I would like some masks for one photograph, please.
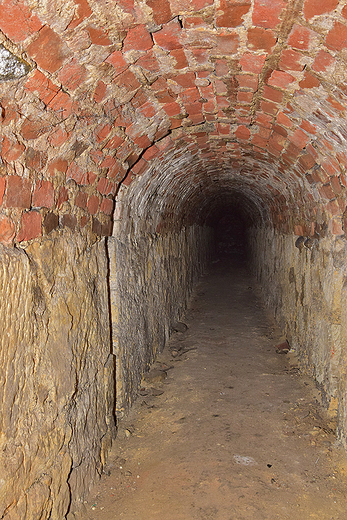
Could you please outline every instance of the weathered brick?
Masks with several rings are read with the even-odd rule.
[[[75,9],[75,13],[73,18],[69,24],[67,28],[72,29],[78,26],[84,19],[88,18],[92,14],[92,10],[89,5],[87,0],[74,0],[75,5],[76,5]]]
[[[258,86],[258,78],[259,77],[248,74],[245,74],[241,75],[237,75],[236,77],[240,88],[248,88],[252,90],[254,92],[257,90]]]
[[[320,84],[319,80],[310,73],[311,72],[305,71],[303,79],[299,82],[299,86],[302,88],[311,88],[318,87]]]
[[[67,188],[63,187],[62,186],[59,190],[57,202],[57,208],[60,208],[63,204],[69,200],[69,196]]]
[[[266,85],[264,87],[263,94],[263,98],[267,99],[268,100],[273,101],[277,103],[281,103],[283,98],[283,92],[275,89]]]
[[[338,6],[338,0],[305,0],[304,7],[304,15],[307,20],[319,15],[331,12],[333,10]]]
[[[111,199],[107,198],[103,198],[103,199],[100,206],[100,211],[105,214],[108,215],[112,215],[114,207],[114,201]]]
[[[62,41],[58,34],[53,31],[50,27],[46,25],[40,30],[37,38],[28,46],[27,51],[29,55],[33,58],[40,67],[52,73],[58,70],[63,65],[64,61],[70,53],[68,48]]]
[[[240,60],[240,64],[244,72],[250,72],[258,74],[260,74],[261,71],[264,65],[266,59],[266,55],[265,54],[261,55],[259,55],[251,53],[244,53]]]
[[[31,205],[31,195],[32,185],[30,180],[25,178],[20,177],[15,175],[7,176],[6,189],[6,201],[5,205],[9,208],[14,207],[18,208],[29,209]]]
[[[75,205],[83,209],[86,209],[87,205],[88,196],[87,193],[79,191],[75,199]]]
[[[309,28],[297,25],[294,26],[289,36],[288,40],[288,44],[294,48],[304,50],[309,50],[310,45],[312,40],[314,39],[315,33],[311,30]]]
[[[41,214],[37,211],[33,210],[28,212],[23,213],[21,220],[20,229],[16,238],[17,242],[28,241],[42,236],[42,218]]]
[[[39,172],[42,172],[47,162],[48,157],[46,152],[41,152],[30,147],[26,150],[25,159],[25,164],[27,168],[30,168],[35,170]]]
[[[57,115],[62,119],[66,119],[72,112],[73,102],[71,97],[66,93],[60,90],[55,97],[49,102],[48,107],[56,112]]]
[[[100,82],[99,80],[95,89],[93,98],[96,103],[101,103],[101,101],[105,98],[107,90],[107,86],[101,79]]]
[[[326,37],[325,42],[327,47],[334,50],[341,50],[347,47],[347,26],[339,22],[335,22],[334,26],[329,32]]]
[[[292,75],[284,71],[282,71],[274,70],[271,75],[268,81],[269,86],[278,87],[284,89],[290,85],[295,79]]]
[[[122,47],[123,52],[129,52],[127,51],[138,50],[145,51],[151,49],[153,45],[152,35],[147,30],[145,25],[139,25],[128,31],[126,37],[123,42],[123,49]]]
[[[84,65],[80,65],[75,58],[74,58],[59,71],[58,77],[59,81],[67,88],[70,90],[74,90],[85,80],[87,73]]]
[[[84,173],[84,171],[74,162],[72,162],[68,168],[66,174],[66,180],[72,179],[73,180],[78,184],[80,184],[82,180]]]
[[[172,19],[172,15],[169,0],[160,0],[160,2],[157,0],[146,0],[147,5],[152,9],[153,18],[155,22],[159,25],[167,23],[168,21]]]
[[[162,29],[157,32],[153,34],[154,42],[162,48],[169,51],[171,50],[178,49],[182,47],[180,40],[181,30],[181,26],[177,20],[173,20],[163,25]]]
[[[87,203],[87,208],[89,212],[91,215],[95,215],[98,211],[100,203],[100,200],[98,196],[94,195],[90,196]]]
[[[25,149],[25,146],[17,141],[11,140],[6,137],[3,137],[0,142],[1,142],[0,147],[0,155],[3,160],[7,162],[11,162],[17,160],[23,153]]]
[[[276,43],[276,37],[274,33],[271,29],[265,29],[261,27],[254,27],[249,29],[247,33],[248,46],[250,49],[259,50],[265,50],[266,52],[270,52]]]
[[[56,147],[60,147],[63,143],[67,141],[70,136],[70,133],[66,132],[67,131],[62,128],[56,128],[48,137],[48,141],[51,146]]]
[[[3,199],[5,191],[6,183],[6,177],[2,176],[0,178],[0,207],[3,203]]]
[[[0,215],[0,241],[3,245],[8,246],[12,245],[14,237],[15,237],[15,228],[14,224],[10,218],[4,215]]]
[[[177,115],[181,113],[181,108],[179,104],[175,102],[171,102],[173,103],[167,103],[164,105],[163,106],[164,111],[171,117],[175,115]]]
[[[253,22],[253,25],[262,27],[267,28],[275,28],[280,21],[280,15],[282,11],[286,6],[285,2],[281,0],[277,0],[275,3],[273,0],[255,0],[254,3],[252,18]]]
[[[116,50],[106,58],[105,62],[110,63],[114,68],[116,72],[116,74],[119,74],[128,68],[128,64],[125,60],[121,51]]]
[[[92,44],[103,46],[108,46],[112,44],[112,42],[102,28],[96,27],[95,27],[91,25],[86,28],[89,34],[90,38]]]
[[[25,88],[30,91],[36,93],[40,100],[47,104],[52,100],[59,90],[59,87],[53,84],[41,71],[35,70],[31,76],[27,81],[25,85]]]
[[[61,221],[62,221],[62,225],[63,227],[67,227],[73,231],[74,231],[77,225],[77,220],[76,216],[68,213],[63,215]]]
[[[68,164],[68,163],[65,159],[61,158],[56,158],[49,163],[48,168],[48,173],[53,177],[58,174],[65,174],[67,170]]]
[[[31,12],[27,4],[23,2],[14,0],[3,0],[0,4],[0,28],[13,42],[20,42],[24,40],[29,36],[40,30],[43,25],[37,16],[37,15]]]
[[[239,41],[239,37],[237,33],[227,32],[229,33],[223,33],[216,36],[216,46],[215,50],[217,54],[224,55],[233,54],[237,52]]]
[[[296,71],[302,71],[304,67],[304,65],[300,63],[302,56],[300,53],[291,49],[287,49],[282,51],[281,58],[279,63],[279,67],[280,69],[285,71],[289,70]]]
[[[53,184],[49,181],[45,181],[43,180],[38,183],[35,188],[32,197],[32,206],[38,208],[43,207],[48,208],[52,208],[54,204],[54,189]]]
[[[250,129],[242,125],[236,129],[235,134],[238,139],[244,140],[248,140],[250,137]]]
[[[219,10],[223,11],[223,14],[217,16],[216,21],[216,25],[220,27],[236,27],[242,24],[243,20],[243,16],[248,13],[252,2],[245,0],[247,1],[237,2],[228,0],[220,0]]]
[[[136,77],[130,70],[126,70],[120,74],[116,77],[115,82],[119,88],[126,88],[127,92],[132,91],[140,87],[141,85]]]
[[[315,59],[312,65],[312,69],[317,72],[321,72],[326,73],[329,69],[334,67],[335,63],[334,59],[329,53],[322,50],[320,50],[317,54]],[[318,85],[314,85],[317,86],[320,84],[317,79],[316,82],[318,82]]]

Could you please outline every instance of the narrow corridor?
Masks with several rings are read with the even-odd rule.
[[[275,347],[283,340],[270,315],[262,305],[256,283],[245,268],[223,260],[215,262],[198,286],[184,320],[189,329],[173,333],[169,343],[144,380],[137,400],[130,412],[118,425],[118,436],[112,449],[104,475],[84,504],[83,520],[263,520],[281,519],[304,520],[311,518],[346,520],[347,459],[335,439],[336,424],[319,405],[319,393],[310,379],[298,371],[295,353],[279,354]]]

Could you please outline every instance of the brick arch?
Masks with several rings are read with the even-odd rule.
[[[2,71],[1,116],[1,175],[0,179],[1,243],[9,244],[31,240],[63,227],[97,235],[110,235],[112,226],[113,200],[121,182],[126,185],[143,172],[155,157],[160,157],[180,139],[205,164],[215,163],[220,175],[227,168],[258,172],[258,177],[270,175],[274,190],[293,201],[303,196],[305,200],[292,225],[311,228],[315,212],[328,223],[331,234],[343,234],[342,215],[345,209],[345,117],[344,56],[347,31],[346,8],[336,0],[322,4],[312,0],[263,2],[256,0],[237,5],[209,0],[147,2],[146,6],[134,0],[118,2],[112,11],[103,4],[76,0],[58,11],[47,1],[34,8],[31,2],[4,0],[1,4],[0,30],[10,72]],[[285,184],[279,188],[272,169]]]

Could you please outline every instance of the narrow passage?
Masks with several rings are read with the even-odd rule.
[[[174,333],[169,344],[151,370],[129,415],[120,421],[118,437],[112,450],[106,472],[84,505],[83,520],[263,520],[281,519],[304,520],[312,518],[345,520],[347,516],[347,465],[345,453],[335,440],[336,424],[318,404],[319,394],[311,380],[298,370],[295,354],[277,354],[275,347],[282,339],[270,315],[264,308],[258,295],[256,284],[244,267],[217,262],[201,281],[184,320],[188,327],[187,331]]]

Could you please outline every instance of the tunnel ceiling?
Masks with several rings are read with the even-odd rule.
[[[120,0],[116,2],[87,0],[37,1],[0,0],[1,157],[0,196],[0,241],[8,245],[33,239],[63,227],[104,235],[111,234],[115,194],[120,201],[115,216],[131,214],[147,220],[152,231],[165,229],[170,221],[183,225],[192,221],[204,222],[211,206],[242,198],[258,209],[263,218],[286,233],[309,234],[327,222],[330,234],[344,234],[347,153],[346,149],[346,111],[347,5],[345,0],[229,0]]]

